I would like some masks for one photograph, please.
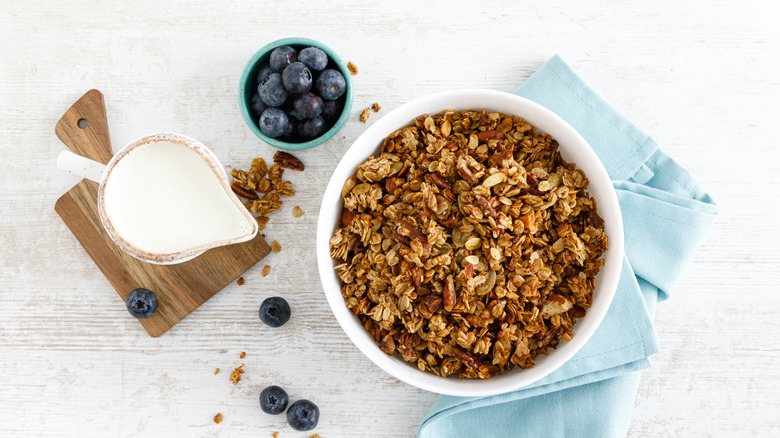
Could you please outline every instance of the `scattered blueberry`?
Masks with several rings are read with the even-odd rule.
[[[278,386],[273,386],[265,387],[262,391],[259,398],[261,409],[266,413],[275,415],[283,412],[287,407],[289,400],[288,395],[285,390]]]
[[[308,47],[300,51],[298,58],[299,61],[305,64],[311,69],[318,71],[324,70],[328,62],[327,54],[319,48],[313,47]]]
[[[294,109],[303,119],[312,118],[320,115],[323,109],[323,100],[317,95],[310,93],[306,93],[299,96],[294,102]]]
[[[284,69],[282,73],[282,80],[284,87],[288,92],[295,93],[305,93],[311,89],[313,80],[311,72],[307,66],[301,62],[293,62]]]
[[[259,316],[261,321],[265,324],[271,327],[279,327],[285,324],[289,320],[291,313],[290,307],[286,300],[280,297],[270,297],[263,301],[259,310]]]
[[[265,110],[268,106],[263,102],[259,95],[259,93],[255,93],[251,99],[251,108],[254,114],[259,117]]]
[[[263,63],[259,68],[256,77],[258,83],[262,82],[269,76],[274,72],[270,65],[267,63]]]
[[[158,299],[152,291],[143,288],[139,288],[132,291],[128,296],[126,300],[126,307],[132,316],[138,319],[145,319],[154,315],[158,307]]]
[[[299,128],[299,133],[301,137],[305,140],[310,140],[315,138],[322,134],[325,130],[325,123],[324,119],[320,116],[316,116],[316,117],[304,120],[300,123]]]
[[[338,118],[341,114],[343,107],[340,101],[336,100],[328,100],[324,101],[321,114],[324,119],[328,121],[333,121]]]
[[[274,71],[280,73],[291,63],[297,61],[297,51],[293,48],[289,46],[281,46],[272,51],[269,58],[270,66]]]
[[[325,100],[334,100],[341,96],[346,91],[346,82],[344,76],[339,71],[332,69],[325,69],[319,76],[316,81],[316,85],[315,86],[318,94]]]
[[[258,88],[258,93],[263,102],[269,106],[276,107],[282,105],[287,98],[288,94],[283,85],[282,78],[280,73],[271,73],[264,81],[259,83]]]
[[[272,107],[266,109],[259,118],[258,124],[261,131],[264,134],[270,137],[278,137],[285,133],[288,125],[288,117],[286,113],[280,109]]]
[[[316,427],[319,419],[319,409],[315,404],[308,400],[302,399],[304,400],[299,400],[290,405],[286,415],[288,424],[296,431],[310,431]]]

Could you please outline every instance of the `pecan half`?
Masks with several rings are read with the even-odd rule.
[[[453,351],[456,357],[460,360],[470,368],[474,370],[478,370],[481,365],[481,361],[471,354],[459,347],[453,347]]]
[[[238,195],[245,198],[249,200],[257,200],[258,198],[257,194],[253,191],[248,190],[242,186],[240,184],[237,180],[233,180],[230,186],[232,191]]]
[[[305,167],[303,163],[297,158],[291,154],[281,151],[277,151],[273,158],[274,162],[279,163],[283,167],[288,168],[299,171],[303,171]]]
[[[496,211],[494,209],[490,204],[487,199],[481,196],[477,196],[476,199],[486,216],[495,218],[497,215]]]
[[[430,175],[433,182],[439,187],[443,189],[450,189],[451,191],[451,187],[449,183],[443,178],[438,174],[434,173],[431,173]]]
[[[504,135],[502,132],[495,130],[485,130],[487,131],[478,132],[477,137],[480,142],[485,142],[491,139],[503,139]]]

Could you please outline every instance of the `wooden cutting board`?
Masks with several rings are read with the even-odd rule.
[[[174,265],[154,265],[136,259],[127,254],[114,244],[100,223],[97,207],[97,183],[84,179],[57,200],[55,210],[117,292],[122,301],[116,304],[123,306],[127,296],[132,290],[141,287],[154,291],[158,297],[159,305],[157,312],[150,318],[138,320],[151,337],[160,336],[255,264],[270,252],[270,248],[261,235],[245,243],[214,248],[190,261]],[[102,94],[97,90],[90,90],[66,112],[56,125],[55,131],[58,137],[75,153],[107,165],[112,155]],[[126,318],[133,318],[128,312]]]

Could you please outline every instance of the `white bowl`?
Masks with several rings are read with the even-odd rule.
[[[504,393],[522,388],[550,374],[561,366],[579,351],[595,331],[607,312],[615,293],[622,265],[623,251],[623,237],[622,218],[612,182],[597,155],[581,135],[560,117],[541,105],[513,94],[489,90],[471,89],[434,94],[406,104],[389,113],[369,127],[351,146],[334,171],[325,192],[318,220],[316,250],[320,275],[326,297],[338,322],[355,345],[374,363],[395,377],[407,383],[432,392],[458,396],[484,396]],[[585,317],[576,320],[571,341],[561,343],[547,355],[540,355],[535,361],[537,365],[528,369],[516,368],[486,380],[473,379],[445,378],[421,371],[413,364],[406,362],[396,354],[390,357],[382,351],[357,318],[346,306],[341,293],[341,283],[333,268],[337,264],[330,258],[329,241],[335,231],[342,207],[341,190],[346,179],[354,174],[358,166],[369,156],[379,153],[382,141],[389,134],[412,123],[414,118],[423,114],[438,114],[448,109],[465,110],[482,108],[522,117],[541,131],[549,134],[559,142],[559,150],[566,161],[576,163],[577,167],[584,170],[590,182],[588,192],[597,202],[599,215],[605,220],[605,230],[609,239],[609,249],[604,255],[605,263],[597,277],[592,303]]]

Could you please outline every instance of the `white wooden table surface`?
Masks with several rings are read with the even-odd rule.
[[[656,326],[662,348],[641,383],[628,436],[779,436],[780,428],[780,353],[776,336],[780,298],[780,268],[778,106],[780,99],[780,14],[775,2],[756,0],[742,2],[661,0],[652,2],[570,1],[555,5],[505,1],[467,2],[266,1],[262,2],[151,1],[112,2],[4,1],[0,10],[0,436],[245,437],[306,436],[258,409],[257,394],[270,383],[285,387],[293,399],[310,398],[322,409],[318,432],[324,437],[411,437],[436,396],[397,381],[372,364],[350,342],[333,318],[321,291],[313,249],[318,207],[330,172],[348,147],[367,126],[357,121],[359,111],[376,101],[384,108],[368,124],[407,101],[437,91],[473,87],[511,91],[557,52],[602,96],[657,139],[663,149],[692,171],[720,204],[718,221],[669,301],[659,305]],[[104,92],[114,150],[137,137],[159,131],[181,132],[202,140],[229,166],[247,166],[254,156],[272,157],[274,150],[250,133],[240,116],[235,93],[244,62],[262,45],[286,36],[305,36],[323,41],[359,67],[351,122],[329,143],[298,154],[308,167],[303,174],[288,173],[298,194],[275,215],[264,233],[284,247],[245,274],[245,286],[232,284],[159,339],[148,337],[53,210],[55,200],[78,180],[55,168],[55,155],[64,148],[54,135],[54,123],[77,98],[93,87]],[[290,323],[275,331],[262,326],[256,314],[261,301],[272,294],[286,297],[294,309]],[[236,387],[227,381],[228,371],[245,362],[245,376]],[[300,204],[306,215],[294,220],[289,211]],[[273,266],[268,278],[259,274],[265,263]],[[217,411],[226,417],[220,425],[211,422]]]

